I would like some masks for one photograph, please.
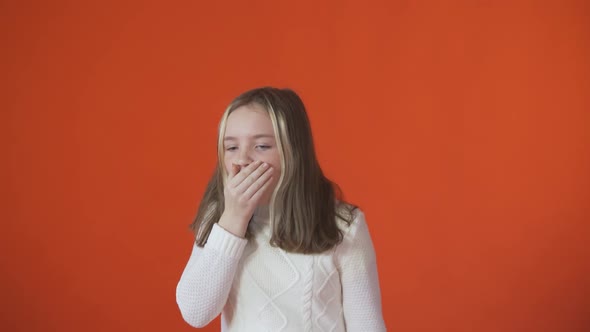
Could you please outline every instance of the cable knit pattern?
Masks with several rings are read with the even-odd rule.
[[[215,224],[204,248],[193,246],[193,251],[179,281],[176,292],[177,302],[184,319],[192,326],[203,327],[218,315],[222,314],[222,332],[239,331],[244,332],[313,331],[335,332],[346,331],[358,332],[386,331],[382,316],[380,293],[374,249],[363,213],[357,209],[354,221],[350,226],[341,225],[345,235],[343,241],[338,247],[320,254],[308,255],[287,252],[269,245],[271,231],[267,213],[263,210],[256,212],[250,226],[253,237],[247,240],[236,237]]]
[[[302,305],[302,311],[304,327],[303,332],[312,332],[312,306],[313,286],[313,282],[314,272],[313,268],[315,259],[310,259],[308,264],[303,274],[305,278],[303,282]]]

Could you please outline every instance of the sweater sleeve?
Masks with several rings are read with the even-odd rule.
[[[382,331],[386,330],[382,314],[381,299],[375,252],[363,212],[357,209],[355,218],[349,228],[336,252],[337,262],[341,277],[344,318],[347,330],[353,332],[360,331],[365,332]]]
[[[225,230],[221,226],[214,224],[206,244],[203,248],[193,244],[192,253],[177,285],[176,292],[176,300],[184,320],[193,327],[204,327],[220,314],[226,303],[241,255],[248,240],[238,237]]]

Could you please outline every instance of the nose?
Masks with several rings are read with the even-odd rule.
[[[238,165],[241,168],[247,167],[249,164],[253,162],[253,160],[248,153],[244,152],[239,154],[237,160],[234,161],[234,164]]]

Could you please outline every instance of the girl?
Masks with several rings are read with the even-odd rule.
[[[202,200],[196,217],[191,226],[196,235],[192,253],[177,285],[176,298],[182,315],[186,322],[195,327],[203,327],[221,313],[222,331],[296,331],[384,331],[379,284],[374,250],[364,215],[358,208],[338,199],[337,187],[324,176],[316,158],[309,122],[303,102],[292,90],[267,87],[251,90],[237,97],[226,110],[220,122],[218,142],[218,165]]]

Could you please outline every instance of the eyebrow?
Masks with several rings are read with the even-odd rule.
[[[258,134],[250,137],[254,139],[265,138],[272,138],[276,137],[274,135],[266,134]],[[231,136],[226,136],[225,138],[224,136],[224,141],[238,140],[236,139],[238,138]]]

